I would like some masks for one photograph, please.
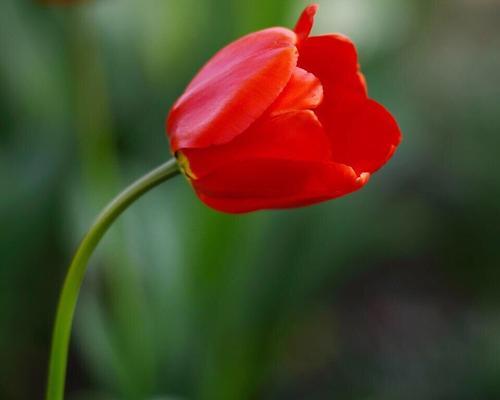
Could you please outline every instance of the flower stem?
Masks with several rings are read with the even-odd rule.
[[[116,219],[127,207],[144,194],[161,183],[175,176],[180,172],[175,159],[171,159],[142,177],[133,183],[112,200],[96,219],[82,240],[70,265],[64,283],[58,304],[52,339],[49,367],[49,371],[46,396],[46,400],[63,400],[68,352],[71,330],[75,308],[80,288],[83,281],[88,261],[97,245],[107,230]]]

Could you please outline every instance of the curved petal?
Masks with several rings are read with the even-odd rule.
[[[374,172],[384,165],[394,152],[401,140],[400,130],[395,120],[383,106],[372,100],[368,100],[351,112],[333,115],[326,124],[332,144],[332,151],[334,160],[352,166],[356,172]]]
[[[352,168],[345,165],[331,162],[265,159],[241,161],[232,163],[230,168],[222,168],[201,179],[193,181],[193,185],[200,199],[209,206],[224,212],[241,213],[260,209],[285,208],[303,206],[338,197],[347,194],[360,188],[368,181],[369,173],[358,177]]]
[[[395,120],[387,110],[375,101],[368,99],[365,78],[359,70],[356,50],[352,42],[348,39],[339,35],[327,35],[307,38],[300,46],[299,66],[315,74],[321,81],[324,91],[324,100],[315,111],[332,143],[332,152],[334,161],[352,166],[357,173],[368,172],[372,173],[379,169],[390,157],[394,152],[401,139],[400,130]]]
[[[226,143],[247,129],[275,100],[289,81],[297,61],[296,36],[294,32],[284,28],[272,28],[247,35],[222,49],[203,67],[174,105],[167,119],[167,130],[170,137],[172,152],[184,148],[197,148]]]
[[[315,114],[309,110],[301,110],[278,115],[274,117],[263,118],[253,125],[246,131],[227,144],[198,149],[184,149],[180,152],[186,157],[189,163],[189,168],[193,176],[199,178],[208,174],[217,169],[232,168],[233,163],[243,160],[256,160],[265,158],[280,160],[331,160],[332,155],[329,140]]]
[[[302,110],[313,109],[319,106],[323,99],[323,88],[318,78],[311,73],[296,67],[286,87],[269,109],[267,113],[272,115],[276,115],[296,110]]]
[[[298,66],[312,73],[319,78],[323,86],[324,92],[324,98],[322,106],[318,109],[319,113],[322,108],[327,113],[331,112],[333,108],[344,108],[350,106],[367,98],[367,93],[365,81],[359,70],[357,53],[354,45],[348,38],[338,34],[331,34],[319,36],[310,37],[300,44]]]
[[[297,39],[298,43],[302,42],[304,40],[308,37],[313,27],[315,14],[317,13],[319,6],[316,4],[312,4],[307,6],[301,14],[294,29],[294,30],[297,35]]]

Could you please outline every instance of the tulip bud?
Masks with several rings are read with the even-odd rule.
[[[209,206],[224,212],[239,213],[262,209],[297,207],[315,203],[345,195],[362,187],[372,174],[389,160],[401,140],[400,130],[395,120],[385,108],[368,97],[365,80],[359,69],[355,47],[349,39],[336,33],[309,37],[318,6],[312,5],[304,10],[294,30],[276,27],[249,34],[224,47],[200,70],[171,109],[167,121],[167,130],[172,150],[200,199]]]

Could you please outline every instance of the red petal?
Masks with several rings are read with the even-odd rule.
[[[236,41],[219,51],[199,72],[172,108],[167,121],[172,150],[176,151],[181,148],[197,148],[228,142],[248,128],[274,101],[289,81],[297,62],[296,36],[294,32],[284,28],[272,28],[250,34]]]
[[[225,145],[214,146],[198,149],[185,149],[181,152],[187,157],[192,173],[199,178],[208,174],[217,169],[231,169],[233,163],[243,160],[253,160],[265,158],[280,160],[331,160],[331,144],[315,114],[309,110],[303,110],[266,118],[262,118],[249,129]]]
[[[373,100],[367,100],[359,107],[350,112],[333,116],[326,124],[326,128],[329,132],[333,147],[332,151],[334,160],[352,166],[357,173],[366,172],[374,172],[384,165],[394,152],[401,139],[401,133],[395,120],[385,108]]]
[[[362,100],[366,99],[367,95],[366,87],[364,78],[359,70],[357,54],[354,44],[347,38],[343,36],[334,34],[320,36],[310,37],[301,44],[298,66],[314,74],[321,81],[324,91],[324,97],[323,106],[319,109],[329,109],[325,112],[331,113],[333,107],[340,107],[344,108]]]
[[[368,181],[369,173],[358,177],[351,167],[331,162],[260,159],[254,160],[240,161],[232,164],[230,168],[222,168],[201,179],[193,181],[193,185],[201,200],[211,207],[224,212],[241,213],[260,209],[285,208],[303,206],[342,196],[360,188]]]
[[[278,98],[272,105],[268,111],[269,114],[276,115],[296,110],[315,109],[323,100],[323,88],[319,79],[312,74],[300,68],[295,68],[292,76],[288,84]]]
[[[364,77],[359,70],[356,51],[352,42],[348,39],[338,35],[328,35],[324,36],[311,37],[302,43],[300,49],[299,66],[315,74],[320,80],[323,86],[324,100],[315,111],[332,143],[332,152],[334,161],[352,166],[357,173],[376,171],[387,161],[394,152],[401,139],[401,134],[396,122],[386,109],[374,101],[368,99]]]
[[[317,4],[313,4],[306,7],[300,16],[298,21],[294,29],[294,30],[297,35],[297,40],[299,43],[306,39],[309,35],[312,29],[314,22],[314,18],[317,11],[319,7]]]

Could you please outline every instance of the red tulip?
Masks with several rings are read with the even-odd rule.
[[[336,33],[309,37],[318,5],[311,5],[304,10],[294,30],[276,27],[249,34],[223,48],[200,70],[170,111],[167,121],[167,128],[172,150],[200,199],[209,206],[224,212],[239,213],[262,209],[295,207],[315,203],[345,195],[362,187],[373,173],[383,166],[393,154],[401,139],[401,133],[395,120],[383,106],[368,98],[365,80],[359,69],[355,47],[349,39]]]

